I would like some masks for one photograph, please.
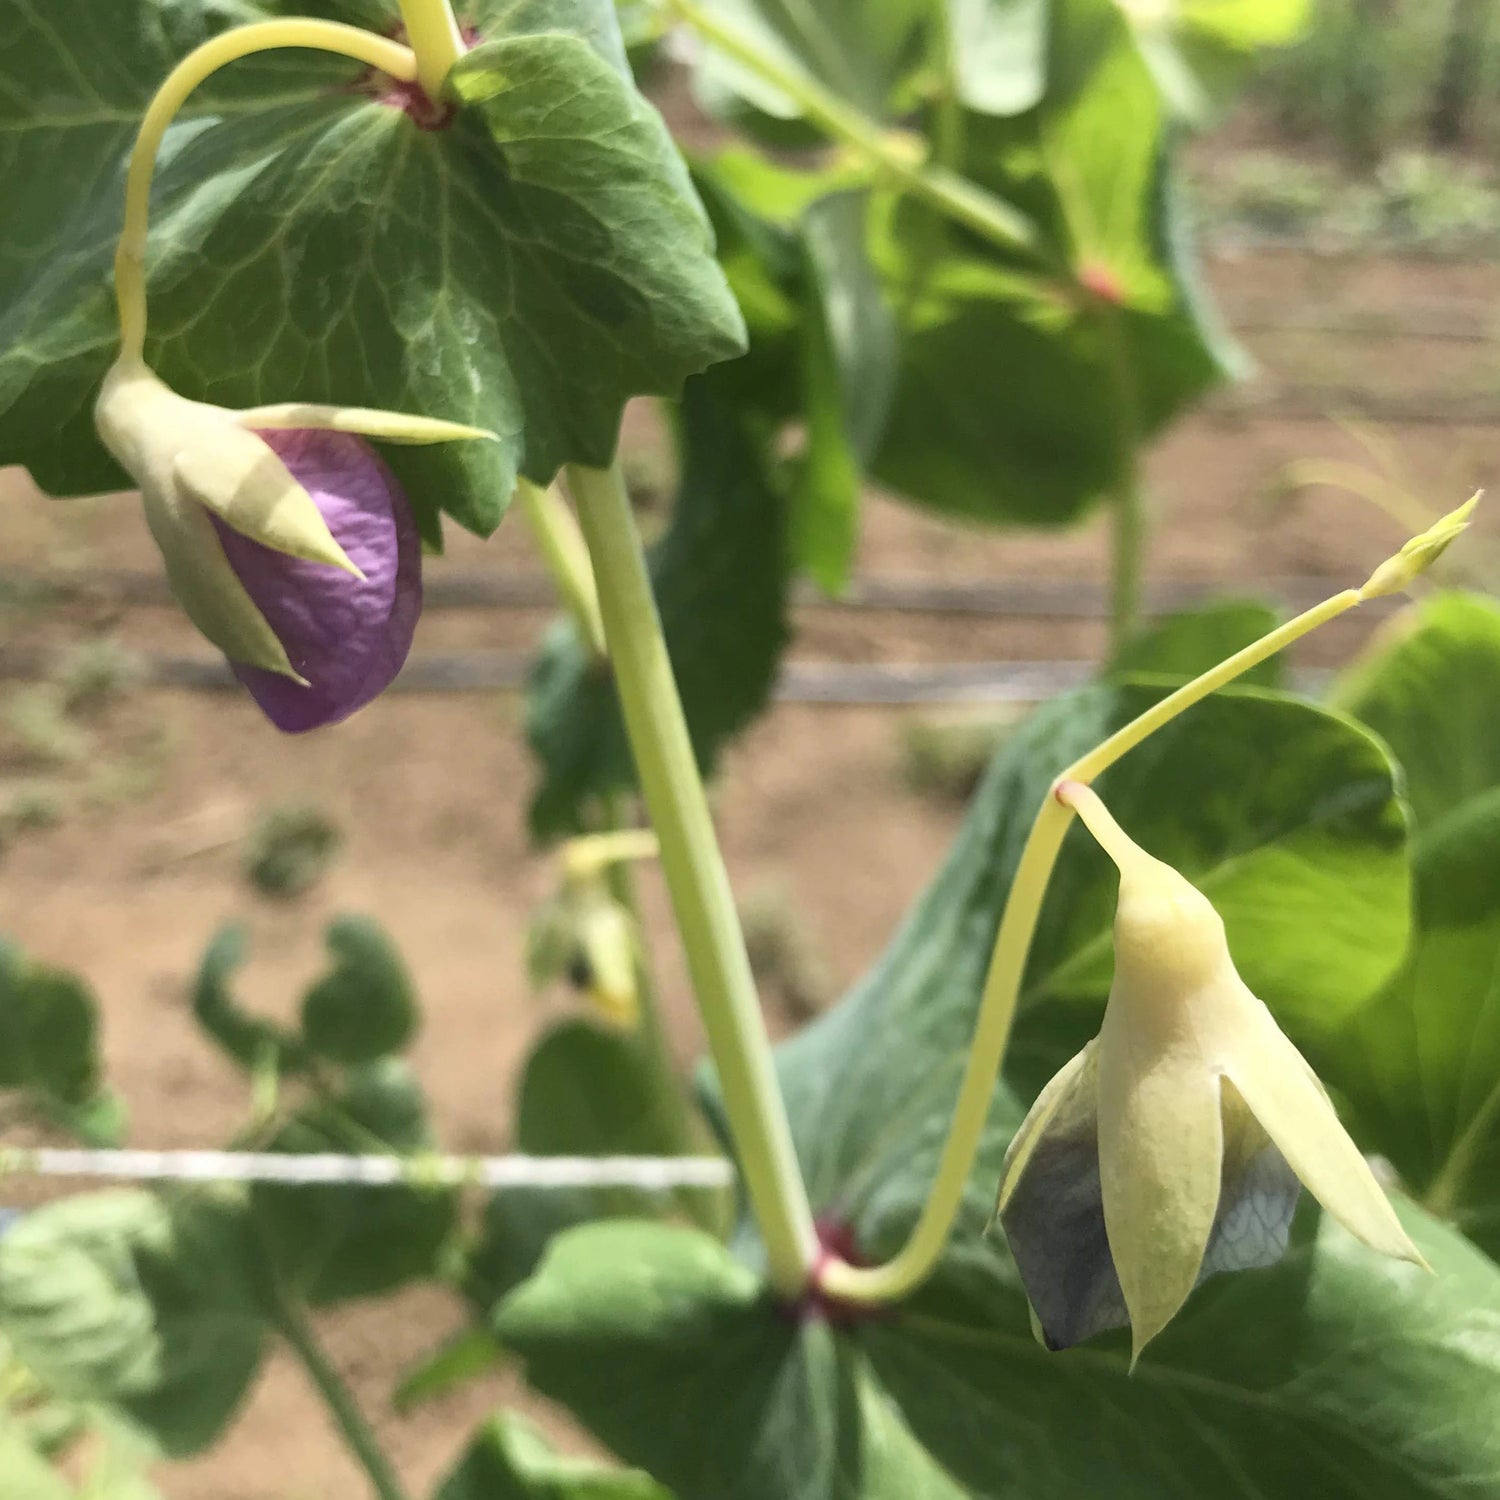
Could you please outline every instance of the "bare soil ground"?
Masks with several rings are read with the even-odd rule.
[[[369,912],[390,930],[417,978],[428,1018],[415,1054],[445,1144],[460,1151],[502,1150],[507,1145],[512,1081],[533,1035],[566,1001],[529,995],[523,973],[523,928],[552,881],[548,860],[528,847],[522,816],[532,776],[514,699],[391,695],[343,727],[304,739],[278,739],[243,698],[137,689],[86,726],[88,758],[119,773],[67,807],[57,825],[18,834],[0,857],[0,929],[32,953],[88,975],[102,997],[110,1078],[129,1102],[135,1144],[186,1147],[221,1143],[246,1117],[243,1085],[196,1033],[185,987],[210,936],[227,919],[249,920],[255,951],[241,988],[249,1004],[283,1011],[320,966],[322,926],[335,911]],[[839,990],[873,959],[940,859],[961,813],[912,791],[901,776],[897,711],[778,706],[727,757],[716,801],[736,889],[782,897]],[[1324,414],[1300,420],[1198,415],[1167,436],[1150,460],[1156,527],[1150,578],[1210,582],[1247,592],[1262,578],[1309,574],[1345,584],[1394,548],[1403,530],[1362,501],[1320,490],[1290,509],[1272,504],[1266,492],[1286,462],[1314,456],[1360,458],[1360,446]],[[500,1374],[403,1418],[390,1408],[397,1373],[462,1322],[456,1299],[427,1289],[321,1319],[332,1353],[377,1421],[416,1494],[426,1494],[485,1411],[520,1398],[515,1378]],[[361,1482],[296,1368],[275,1358],[228,1439],[210,1456],[160,1472],[168,1500],[325,1500],[362,1494]],[[860,571],[947,580],[993,576],[1102,581],[1106,556],[1103,518],[1074,534],[1047,536],[963,531],[876,496],[868,507]],[[800,659],[934,661],[1088,657],[1102,646],[1098,622],[979,620],[802,609],[793,653]],[[1277,255],[1212,268],[1225,300],[1356,311],[1458,300],[1496,305],[1500,267],[1321,263]],[[1440,343],[1317,340],[1310,352],[1259,339],[1274,381],[1325,381],[1387,393],[1497,393],[1494,348]],[[0,505],[2,567],[64,572],[157,566],[137,508],[129,499],[51,504],[24,495],[13,477]],[[240,871],[244,835],[261,809],[290,801],[320,807],[345,830],[345,850],[325,881],[299,903],[274,907],[251,896]],[[132,650],[202,648],[174,611],[87,602],[0,610],[0,648],[112,635]],[[1383,428],[1430,511],[1443,510],[1498,474],[1495,426]],[[431,613],[417,651],[526,646],[539,635],[544,611]],[[648,874],[644,890],[675,1043],[687,1060],[700,1046],[659,879]],[[512,570],[535,565],[519,527],[508,523],[489,545],[456,537],[445,568]],[[1313,660],[1344,659],[1369,628],[1358,623],[1318,643]],[[12,741],[0,790],[36,773]],[[22,689],[0,682],[0,711]]]

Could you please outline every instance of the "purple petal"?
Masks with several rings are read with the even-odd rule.
[[[285,732],[299,732],[341,721],[377,696],[396,676],[408,656],[422,601],[420,538],[406,498],[387,466],[366,442],[348,433],[300,429],[258,433],[314,499],[335,538],[365,575],[363,581],[334,566],[289,557],[236,532],[213,517],[228,562],[286,649],[291,664],[309,683],[305,687],[277,673],[236,662],[230,665],[270,720]]]

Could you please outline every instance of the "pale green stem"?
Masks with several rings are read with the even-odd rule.
[[[400,0],[400,10],[408,41],[416,56],[418,82],[432,101],[441,98],[448,74],[466,48],[449,0]]]
[[[1110,658],[1115,658],[1138,630],[1141,620],[1142,577],[1146,527],[1142,495],[1131,464],[1132,475],[1121,482],[1111,497],[1112,544],[1111,549],[1110,622]]]
[[[861,1268],[834,1261],[823,1268],[819,1283],[827,1293],[847,1301],[872,1304],[897,1300],[918,1286],[936,1265],[951,1231],[981,1140],[1016,1009],[1028,954],[1046,889],[1072,813],[1051,793],[1038,812],[1021,855],[1006,904],[980,1002],[974,1034],[952,1120],[931,1191],[908,1242],[892,1260],[877,1268]],[[1057,781],[1088,783],[1157,730],[1202,699],[1314,629],[1362,601],[1360,590],[1348,590],[1293,619],[1159,702],[1063,771]]]
[[[1125,832],[1092,788],[1081,782],[1061,780],[1054,787],[1055,799],[1076,814],[1102,849],[1123,873],[1132,865],[1140,865],[1144,853]]]
[[[326,1405],[348,1447],[369,1480],[372,1493],[380,1500],[408,1500],[407,1494],[365,1416],[320,1345],[303,1309],[278,1286],[272,1285],[274,1324],[297,1356]]]
[[[664,640],[639,535],[618,464],[608,471],[570,465],[569,481],[593,565],[610,660],[646,805],[661,846],[661,859],[752,1210],[765,1243],[771,1282],[786,1296],[804,1289],[816,1252],[816,1237],[727,873],[717,841]]]
[[[131,155],[126,180],[124,225],[115,255],[115,276],[123,359],[138,363],[143,355],[147,321],[145,266],[151,182],[162,139],[190,94],[212,74],[229,63],[262,51],[298,48],[329,52],[361,62],[401,80],[414,81],[418,62],[411,49],[360,28],[334,22],[309,19],[281,19],[250,24],[229,30],[197,47],[175,67],[157,91],[143,117]]]
[[[1140,471],[1140,423],[1135,376],[1127,333],[1119,307],[1104,307],[1102,320],[1115,406],[1116,454],[1116,480],[1110,497],[1112,526],[1111,569],[1110,657],[1116,658],[1140,626],[1142,582],[1146,530]]]
[[[1027,253],[1042,269],[1057,270],[1035,224],[1024,214],[947,168],[924,164],[915,154],[910,143],[895,139],[873,121],[831,93],[809,75],[766,54],[749,38],[691,0],[662,0],[665,5],[710,44],[751,71],[793,101],[812,124],[859,155],[887,179],[981,237],[1007,249]]]
[[[598,661],[605,657],[605,642],[597,592],[587,549],[575,519],[555,489],[541,487],[523,478],[517,480],[516,497],[557,589],[591,655]]]

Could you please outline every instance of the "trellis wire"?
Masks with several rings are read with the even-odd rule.
[[[510,1155],[501,1156],[289,1154],[199,1150],[148,1151],[15,1146],[0,1148],[0,1174],[138,1181],[266,1183],[289,1186],[382,1186],[570,1189],[582,1187],[627,1188],[649,1193],[665,1193],[681,1188],[720,1188],[734,1182],[734,1166],[726,1158],[623,1156],[597,1157]]]

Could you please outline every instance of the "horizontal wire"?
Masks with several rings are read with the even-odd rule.
[[[716,1188],[732,1184],[736,1173],[727,1158],[623,1156],[597,1157],[510,1155],[503,1156],[290,1154],[200,1150],[149,1151],[35,1147],[0,1147],[0,1174],[141,1181],[269,1183],[290,1186],[365,1186],[532,1188],[626,1188],[660,1194],[680,1188]]]

